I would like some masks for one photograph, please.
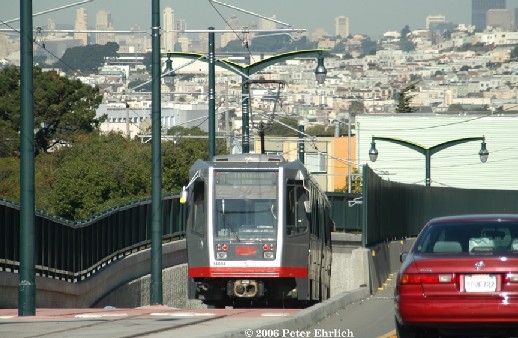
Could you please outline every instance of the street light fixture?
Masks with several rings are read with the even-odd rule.
[[[320,50],[317,60],[318,60],[318,64],[315,70],[315,74],[317,83],[321,85],[322,84],[324,83],[326,78],[327,70],[324,65],[324,58],[321,51]]]
[[[318,83],[324,83],[327,71],[324,65],[324,54],[330,53],[320,49],[314,50],[301,50],[284,53],[246,65],[242,65],[228,60],[220,59],[214,60],[219,66],[234,73],[240,74],[242,78],[242,153],[249,153],[249,87],[247,82],[250,78],[250,76],[262,70],[271,65],[290,59],[311,55],[316,55],[318,59],[318,65],[315,72]],[[208,62],[210,61],[206,55],[196,53],[174,52],[167,54],[173,57],[180,57]],[[224,30],[211,30],[211,32],[227,32]]]
[[[174,75],[172,65],[172,61],[169,55],[168,56],[166,62],[166,66],[165,73],[163,76],[164,82],[169,88],[173,88],[174,86]]]
[[[377,160],[378,154],[378,150],[376,148],[375,143],[376,142],[372,141],[370,150],[369,151],[369,157],[372,162],[375,162]]]
[[[430,186],[431,182],[430,173],[431,156],[438,152],[450,147],[460,144],[472,141],[482,141],[480,150],[478,154],[482,163],[484,163],[488,160],[489,153],[486,147],[485,137],[476,137],[464,138],[448,141],[431,147],[427,147],[411,142],[399,139],[384,137],[377,137],[373,136],[370,150],[369,151],[369,157],[372,162],[376,161],[378,156],[378,152],[375,141],[385,141],[401,145],[416,151],[424,155],[426,164],[426,173],[425,180],[426,186]]]
[[[486,163],[489,155],[489,153],[486,147],[486,143],[483,141],[481,144],[481,148],[479,152],[480,161],[483,163]]]

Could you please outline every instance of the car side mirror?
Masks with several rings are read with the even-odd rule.
[[[179,200],[180,204],[185,204],[188,198],[188,192],[185,186],[184,185],[183,189],[180,194],[180,198]]]
[[[400,254],[400,262],[403,263],[406,259],[408,255],[408,252],[404,252]]]
[[[311,202],[309,201],[304,201],[304,204],[305,212],[309,214],[310,212],[311,214]]]

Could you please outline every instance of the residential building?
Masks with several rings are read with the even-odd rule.
[[[348,137],[319,137],[315,140],[306,139],[304,142],[304,163],[321,187],[326,191],[332,192],[338,189],[344,189],[347,185],[348,175],[353,175],[358,170],[356,164],[356,137],[352,135],[350,141]],[[265,147],[264,152],[268,154],[276,154],[283,155],[286,160],[291,161],[299,159],[299,149],[300,139],[297,137],[282,137],[266,136],[264,140]],[[261,153],[261,142],[260,137],[256,135],[253,140],[254,152]]]
[[[132,139],[139,135],[144,138],[152,136],[148,135],[151,125],[151,101],[143,101],[141,102],[116,103],[101,104],[97,110],[96,117],[106,116],[106,120],[100,126],[100,130],[107,133],[111,131],[120,132]],[[161,119],[161,125],[163,129],[168,129],[174,126],[181,126],[187,128],[198,126],[204,131],[208,131],[208,121],[202,118],[207,116],[208,107],[206,103],[192,104],[185,104],[166,102],[162,102]]]

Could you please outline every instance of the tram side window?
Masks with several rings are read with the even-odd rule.
[[[287,185],[286,215],[286,231],[287,235],[292,236],[306,232],[308,227],[308,216],[305,211],[304,202],[308,200],[306,192],[301,181],[288,180]]]
[[[195,182],[192,194],[192,201],[189,212],[190,224],[192,231],[202,235],[206,234],[205,233],[206,214],[205,197],[205,185],[203,181]]]
[[[312,219],[311,226],[311,234],[316,235],[314,236],[320,237],[320,232],[321,218],[320,197],[317,190],[316,189],[312,190],[312,200],[311,204],[312,208],[311,221]]]

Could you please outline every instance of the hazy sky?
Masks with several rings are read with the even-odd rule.
[[[341,15],[349,16],[350,22],[350,30],[352,34],[366,34],[374,38],[379,37],[384,31],[393,30],[399,31],[407,24],[413,29],[424,28],[426,15],[442,14],[446,16],[447,21],[471,24],[471,0],[325,0],[240,0],[220,0],[222,2],[269,17],[275,14],[277,19],[290,24],[295,28],[305,28],[311,32],[320,26],[330,34],[334,34],[334,17]],[[87,8],[89,25],[94,26],[96,13],[100,8],[110,12],[116,29],[127,29],[136,24],[147,30],[151,25],[151,0],[95,0],[89,3],[36,17],[33,24],[45,26],[48,18],[52,18],[58,23],[74,23],[77,8],[82,7]],[[186,19],[188,29],[205,29],[210,26],[220,29],[225,29],[225,23],[221,17],[208,0],[161,0],[161,7],[173,7],[176,17]],[[19,17],[19,1],[11,0],[1,0],[0,20],[7,20]],[[81,0],[33,0],[33,13],[77,2]],[[245,25],[257,19],[220,5],[213,4],[225,19],[235,14],[241,17],[241,24]],[[518,0],[507,0],[508,9],[518,7]],[[0,28],[6,27],[0,24]]]

